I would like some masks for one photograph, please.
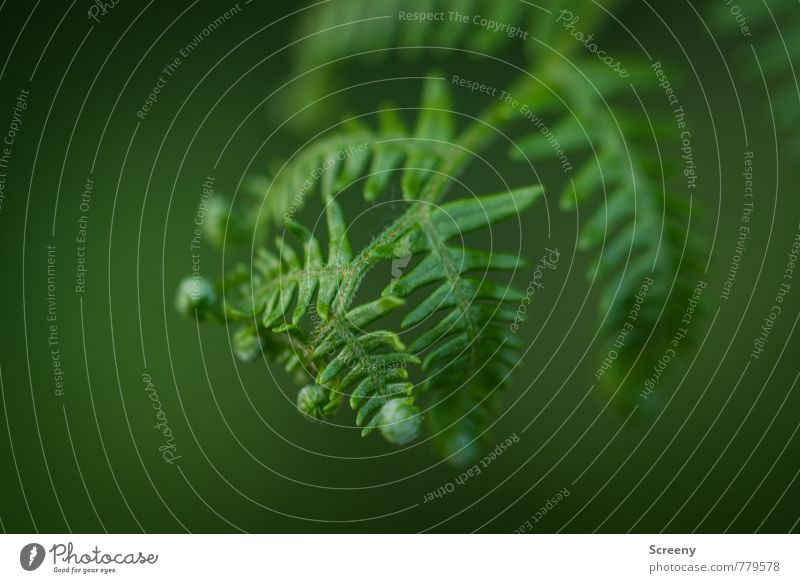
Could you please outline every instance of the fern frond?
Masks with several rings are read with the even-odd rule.
[[[541,195],[541,187],[531,187],[499,194],[452,202],[433,209],[426,205],[421,207],[414,225],[407,235],[412,236],[412,251],[426,253],[418,265],[388,286],[383,293],[387,297],[407,297],[419,290],[433,285],[433,290],[404,317],[401,326],[408,329],[428,322],[429,328],[418,335],[409,348],[409,352],[424,357],[422,368],[428,376],[421,391],[432,394],[430,425],[443,457],[455,457],[455,462],[470,459],[478,448],[476,442],[488,426],[486,417],[490,402],[496,398],[518,358],[519,341],[507,331],[517,311],[504,306],[510,303],[516,307],[525,295],[520,291],[494,283],[488,277],[492,271],[512,271],[521,266],[522,261],[514,255],[486,252],[451,245],[451,239],[517,215]],[[444,310],[445,316],[436,315]]]
[[[429,377],[421,391],[443,393],[436,417],[441,418],[449,410],[452,421],[441,433],[453,443],[465,445],[464,426],[474,427],[468,440],[477,438],[477,427],[486,428],[474,418],[482,414],[482,407],[461,408],[477,394],[493,395],[515,362],[517,344],[505,338],[503,327],[513,322],[514,311],[502,307],[503,302],[519,302],[523,294],[485,279],[490,270],[515,270],[521,261],[515,256],[449,246],[450,239],[512,217],[534,202],[541,192],[540,188],[528,188],[501,194],[449,202],[434,209],[424,202],[416,202],[398,222],[393,240],[409,241],[409,252],[426,256],[416,267],[390,285],[378,299],[350,309],[345,298],[363,273],[347,239],[344,220],[337,201],[330,199],[325,209],[329,233],[328,260],[324,260],[318,239],[298,223],[287,219],[287,228],[303,244],[300,255],[285,240],[278,240],[279,254],[264,253],[250,284],[240,282],[236,271],[223,308],[228,319],[246,322],[233,336],[238,355],[250,360],[261,350],[285,364],[288,370],[303,369],[311,382],[298,395],[298,407],[310,417],[318,419],[335,414],[343,396],[349,393],[349,405],[357,412],[356,421],[365,436],[379,426],[385,437],[402,444],[415,437],[421,419],[407,367],[421,364]],[[366,327],[406,304],[403,298],[432,283],[438,287],[427,299],[407,313],[401,326],[407,328],[436,318],[437,311],[448,310],[448,314],[415,339],[413,347],[407,350],[396,333],[386,330],[366,331]],[[371,262],[393,258],[393,244],[380,238],[359,254]],[[208,303],[195,305],[200,315],[215,309],[216,292]],[[312,311],[318,318],[309,331],[300,325]],[[482,271],[483,279],[467,276]]]
[[[286,197],[302,190],[304,200],[319,192],[324,203],[328,235],[327,258],[317,237],[291,216],[285,216],[286,235],[275,240],[276,252],[259,249],[249,269],[239,266],[202,301],[189,304],[179,296],[183,312],[244,323],[234,334],[235,354],[249,361],[263,353],[278,360],[307,383],[298,396],[298,408],[313,420],[334,415],[345,395],[356,415],[356,424],[365,436],[377,427],[390,442],[405,443],[417,436],[422,417],[415,401],[419,392],[450,393],[439,409],[453,411],[453,425],[463,416],[475,418],[475,410],[452,407],[465,399],[456,393],[493,393],[514,361],[512,341],[505,341],[501,323],[510,323],[514,313],[501,305],[508,301],[520,302],[521,294],[485,279],[490,270],[514,270],[521,262],[514,256],[452,246],[449,240],[518,214],[539,196],[541,188],[527,188],[494,195],[452,201],[437,206],[430,204],[442,197],[450,179],[466,149],[451,146],[455,128],[447,85],[435,77],[426,83],[414,132],[408,132],[393,109],[382,111],[379,131],[371,131],[357,123],[347,123],[340,134],[317,141],[285,165],[270,185],[267,195]],[[367,202],[386,192],[395,175],[408,209],[359,252],[354,252],[346,231],[348,227],[337,199],[356,182]],[[355,295],[365,275],[377,262],[394,260],[399,244],[410,255],[426,255],[415,268],[393,282],[377,299],[354,305]],[[414,340],[413,350],[405,348],[397,332],[367,328],[401,307],[410,294],[432,283],[438,286],[428,299],[406,311],[401,328],[437,321],[439,310],[450,312]],[[409,368],[421,365],[429,378],[419,390],[409,380]],[[344,157],[335,153],[358,144],[363,145]],[[302,186],[310,172],[314,183]],[[483,271],[482,280],[468,275]],[[330,160],[318,176],[313,172]],[[469,381],[473,370],[478,386]]]
[[[723,4],[711,7],[711,19],[715,30],[723,31],[728,38],[741,41],[734,53],[738,61],[753,64],[743,68],[747,81],[755,85],[759,93],[764,90],[765,82],[770,96],[764,100],[763,116],[772,116],[779,131],[786,136],[795,136],[800,129],[800,73],[797,69],[797,64],[800,60],[800,20],[796,17],[797,5],[792,2],[774,2],[737,7],[739,13],[733,14],[731,5]],[[793,158],[800,154],[796,140],[783,140],[781,146]]]
[[[342,289],[352,285],[359,274],[353,263],[353,253],[346,233],[347,225],[337,201],[329,199],[326,206],[328,236],[328,257],[324,260],[321,244],[311,232],[295,221],[287,218],[286,227],[303,247],[299,254],[288,240],[276,240],[277,254],[262,252],[249,282],[239,283],[227,290],[224,307],[227,319],[244,321],[246,326],[236,331],[234,341],[238,355],[252,359],[260,348],[284,364],[289,371],[302,369],[302,376],[312,381],[298,396],[298,407],[310,417],[321,418],[334,414],[347,391],[351,391],[350,404],[357,413],[356,421],[366,435],[387,418],[379,413],[382,407],[394,399],[400,399],[403,409],[397,403],[390,406],[395,416],[400,409],[406,414],[416,411],[406,367],[420,361],[406,351],[397,334],[389,331],[367,331],[367,327],[404,304],[401,298],[386,296],[351,309],[336,297]],[[410,422],[386,431],[396,439],[410,438],[417,432],[407,429],[420,423],[412,417]],[[302,327],[309,319],[311,326]]]
[[[422,416],[417,400],[426,400],[428,425],[443,455],[457,461],[470,458],[490,423],[498,394],[518,360],[519,340],[509,331],[517,313],[508,307],[524,300],[523,293],[498,283],[499,272],[516,270],[523,262],[518,256],[459,246],[453,239],[518,215],[542,194],[538,186],[491,195],[443,202],[446,193],[475,151],[486,147],[499,127],[519,120],[522,112],[501,101],[491,103],[482,116],[457,135],[446,79],[428,78],[413,131],[409,131],[395,108],[379,111],[377,130],[355,117],[341,124],[335,133],[318,136],[278,168],[266,190],[264,203],[282,211],[286,230],[298,243],[279,237],[276,253],[259,249],[250,269],[239,269],[210,289],[205,300],[182,303],[183,311],[244,322],[234,337],[237,353],[247,359],[264,352],[304,376],[297,407],[315,420],[334,414],[346,395],[364,436],[377,428],[391,441],[404,444],[417,436]],[[562,201],[587,205],[589,198],[610,188],[605,205],[596,209],[579,237],[582,248],[602,251],[592,276],[603,281],[604,334],[612,338],[628,312],[643,276],[653,280],[646,306],[640,308],[637,334],[630,335],[625,357],[647,363],[664,345],[653,341],[655,322],[672,322],[688,296],[682,288],[694,264],[686,264],[685,214],[692,208],[661,189],[660,158],[645,146],[653,131],[652,121],[627,113],[618,120],[595,115],[605,107],[564,70],[562,54],[542,61],[538,79],[522,75],[509,92],[535,110],[561,108],[557,94],[567,95],[587,127],[565,120],[556,129],[574,157],[579,150],[597,151],[598,157],[581,166]],[[368,204],[391,190],[394,184],[401,188],[406,210],[359,250],[352,249],[339,200],[357,189]],[[386,287],[379,298],[355,301],[362,282],[374,265],[396,259],[400,247],[418,262]],[[317,193],[324,202],[328,234],[327,259],[317,238],[295,219],[301,208]],[[627,93],[627,81],[612,78],[594,61],[582,69],[595,71],[595,86],[608,98]],[[402,310],[401,332],[411,338],[408,348],[400,341],[400,332],[376,327],[386,316]],[[529,159],[543,155],[540,131],[538,139],[522,137],[521,150]],[[598,11],[571,0],[555,3],[554,7],[580,5],[586,24]],[[553,23],[552,11],[544,28],[556,29],[557,43],[570,36]],[[415,11],[430,11],[444,0],[421,0]],[[408,371],[417,366],[424,378],[415,386]],[[490,3],[498,10],[514,3]],[[327,45],[325,55],[330,56],[336,45]],[[626,140],[638,143],[632,152]],[[640,72],[629,66],[633,79]],[[427,292],[416,304],[411,299]]]
[[[624,385],[619,385],[636,364],[639,372],[651,371],[672,337],[695,287],[703,273],[701,241],[693,224],[699,211],[692,208],[693,199],[684,182],[682,189],[665,181],[665,157],[675,159],[681,145],[666,137],[677,135],[672,120],[653,119],[641,109],[623,106],[608,110],[608,102],[617,96],[624,97],[623,85],[603,94],[598,84],[604,78],[596,65],[580,65],[582,76],[565,71],[551,72],[549,79],[561,94],[570,100],[573,114],[563,118],[552,130],[561,145],[573,159],[586,159],[574,172],[560,196],[563,209],[595,207],[580,227],[578,248],[597,254],[587,273],[588,280],[601,284],[599,308],[602,317],[603,357],[612,350],[618,355],[610,368],[598,368],[597,381],[627,404],[640,402],[642,374],[632,374]],[[539,131],[520,140],[520,151],[532,162],[552,157],[553,149]],[[642,74],[640,68],[630,67],[634,81]],[[624,342],[615,344],[624,331]],[[633,309],[636,318],[629,318]]]
[[[312,233],[291,219],[286,222],[287,227],[303,244],[304,261],[300,261],[286,241],[280,241],[282,269],[253,294],[262,300],[256,309],[262,327],[274,333],[287,333],[299,336],[301,351],[293,356],[303,363],[310,362],[316,372],[315,383],[340,394],[352,389],[349,405],[358,412],[357,424],[363,427],[365,436],[379,423],[378,410],[392,398],[411,395],[412,385],[405,380],[408,375],[404,367],[419,361],[408,353],[396,334],[386,331],[365,331],[365,327],[403,305],[403,301],[396,297],[388,296],[346,311],[341,308],[343,302],[336,303],[337,295],[343,287],[352,286],[359,273],[352,265],[353,253],[346,232],[347,227],[338,203],[331,198],[325,207],[330,241],[327,262],[323,261],[320,244]],[[320,320],[308,335],[303,334],[299,324],[312,306]]]

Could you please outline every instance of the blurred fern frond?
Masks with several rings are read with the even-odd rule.
[[[214,227],[206,230],[207,239],[217,247],[257,241],[302,211],[308,200],[320,193],[325,200],[363,179],[363,184],[358,185],[366,202],[372,202],[385,193],[396,171],[402,170],[401,185],[405,199],[416,198],[431,176],[430,170],[442,163],[455,150],[452,141],[455,131],[450,96],[439,76],[427,77],[419,107],[413,109],[418,115],[415,127],[410,132],[402,118],[403,110],[386,105],[375,113],[378,127],[373,129],[356,117],[345,120],[335,130],[311,140],[287,160],[273,162],[272,176],[251,176],[245,185],[241,199],[233,203],[217,195],[210,200],[213,205],[206,223]]]
[[[374,65],[395,56],[407,61],[425,59],[444,59],[457,52],[471,59],[498,55],[507,50],[513,54],[508,57],[524,65],[528,60],[540,57],[543,50],[571,51],[554,40],[554,32],[561,28],[554,17],[562,10],[575,10],[586,24],[602,16],[616,4],[618,0],[607,0],[604,7],[581,0],[553,0],[546,2],[531,2],[527,0],[384,0],[377,2],[370,0],[333,0],[309,8],[300,15],[296,37],[302,40],[293,48],[295,57],[291,84],[279,98],[280,106],[274,110],[282,117],[293,114],[297,103],[307,103],[325,96],[326,106],[295,119],[296,123],[314,124],[320,121],[324,111],[335,111],[337,95],[331,93],[334,82],[354,59]]]
[[[738,49],[733,52],[738,60],[753,65],[742,68],[746,73],[746,80],[769,93],[769,98],[762,100],[764,105],[763,116],[773,118],[779,132],[785,136],[795,136],[800,130],[800,77],[797,72],[800,61],[800,21],[796,17],[798,3],[791,1],[779,1],[767,3],[732,7],[725,4],[716,5],[709,11],[715,31],[723,31],[729,40],[736,40]],[[797,140],[784,140],[782,144],[791,157],[796,157],[800,152]]]
[[[598,305],[601,318],[602,356],[614,351],[614,365],[598,367],[597,381],[627,404],[639,402],[642,372],[652,370],[673,337],[697,283],[704,275],[703,242],[696,225],[698,209],[694,207],[693,188],[687,185],[695,180],[693,164],[680,170],[674,161],[681,160],[679,133],[671,116],[654,117],[645,107],[631,105],[631,83],[647,80],[645,68],[629,66],[630,75],[624,84],[610,80],[596,63],[581,63],[573,70],[552,67],[546,72],[549,85],[571,106],[550,132],[573,160],[579,160],[561,195],[561,207],[567,210],[590,209],[588,218],[581,220],[577,247],[595,254],[586,277],[602,289]],[[537,162],[553,156],[553,146],[538,131],[521,137],[511,156]],[[639,367],[626,384],[620,384],[635,365]],[[685,340],[684,349],[692,340]]]

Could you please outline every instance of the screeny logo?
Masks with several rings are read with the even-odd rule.
[[[23,547],[20,553],[20,563],[23,569],[27,571],[33,571],[40,567],[44,560],[46,553],[44,547],[37,543],[30,543]]]

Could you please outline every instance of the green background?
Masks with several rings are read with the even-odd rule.
[[[791,290],[762,358],[748,364],[748,353],[773,300],[800,217],[794,144],[775,112],[798,107],[798,102],[773,102],[779,85],[760,80],[754,56],[776,33],[766,29],[746,41],[734,31],[717,29],[710,14],[719,3],[692,3],[708,20],[713,37],[687,3],[657,3],[657,17],[645,2],[613,11],[622,24],[611,23],[600,38],[611,54],[636,54],[635,36],[654,58],[670,65],[692,124],[698,178],[699,228],[714,241],[703,304],[706,317],[694,325],[699,342],[661,381],[658,406],[631,414],[608,405],[608,394],[589,390],[602,347],[596,342],[598,293],[584,279],[591,257],[575,249],[576,214],[538,204],[516,224],[493,230],[491,244],[537,259],[546,247],[558,246],[563,258],[520,336],[532,346],[521,362],[492,431],[494,443],[516,433],[521,439],[480,474],[440,499],[424,504],[425,494],[454,481],[462,471],[438,460],[425,440],[400,450],[376,436],[362,440],[345,410],[329,425],[308,424],[294,409],[296,388],[277,364],[261,361],[244,365],[233,359],[226,330],[183,319],[173,309],[174,289],[191,268],[192,223],[207,174],[220,192],[233,193],[244,174],[261,172],[346,113],[368,113],[389,99],[402,108],[416,105],[422,81],[432,68],[503,87],[516,72],[492,59],[433,48],[414,58],[392,52],[384,60],[350,59],[333,77],[341,98],[314,105],[305,124],[284,124],[288,103],[269,95],[291,79],[301,14],[270,24],[302,7],[303,3],[254,0],[198,45],[170,77],[144,121],[135,116],[164,68],[202,29],[233,5],[199,2],[121,2],[95,23],[87,19],[88,2],[4,2],[0,10],[0,132],[5,133],[20,89],[30,90],[29,104],[14,142],[0,217],[2,296],[0,456],[0,519],[5,532],[301,532],[514,531],[565,487],[571,493],[532,528],[537,532],[685,532],[784,532],[798,529],[799,482],[797,323],[800,287]],[[752,230],[730,301],[718,300],[734,248],[740,211],[744,151],[754,151],[755,209]],[[56,245],[56,306],[65,395],[56,396],[47,337],[47,245]],[[91,175],[94,188],[88,218],[87,291],[76,294],[76,238],[83,186]],[[151,376],[175,437],[179,463],[163,463],[155,415],[141,378]],[[364,213],[353,226],[355,241],[365,241],[393,210],[357,201],[348,202],[349,211]],[[530,170],[507,161],[500,146],[488,152],[506,182],[530,184]],[[479,193],[502,189],[499,178],[477,168],[464,178]],[[204,273],[215,277],[232,262],[204,244],[201,259]],[[488,97],[455,90],[455,109],[476,116]],[[538,167],[545,187],[557,192],[564,180],[557,164]],[[511,44],[494,55],[521,64],[519,44]],[[791,63],[770,61],[768,68],[784,83]],[[664,97],[653,80],[650,99],[663,110]],[[752,18],[764,6],[746,4]],[[361,23],[358,34],[369,34],[371,23]]]

